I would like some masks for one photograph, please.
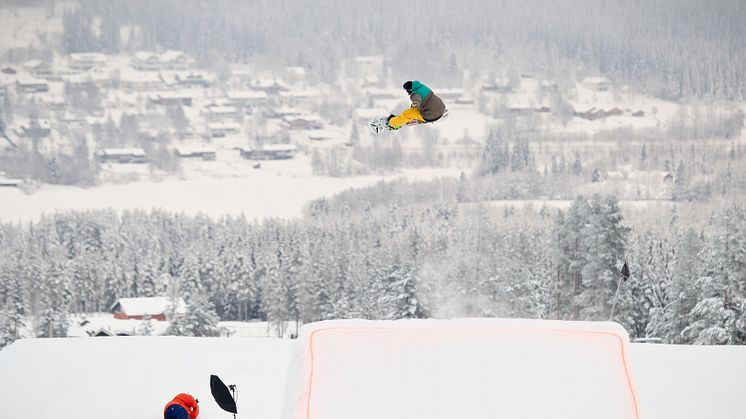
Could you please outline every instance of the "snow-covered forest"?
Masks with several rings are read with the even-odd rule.
[[[304,322],[333,318],[397,319],[402,318],[470,316],[608,320],[622,264],[627,260],[632,274],[623,282],[613,318],[627,327],[633,337],[659,337],[670,343],[744,343],[746,248],[745,207],[730,205],[715,210],[705,219],[696,219],[702,211],[680,211],[675,207],[632,211],[625,217],[618,201],[611,196],[575,200],[567,210],[505,208],[496,210],[484,205],[465,207],[449,201],[401,207],[368,201],[366,210],[353,212],[346,206],[313,205],[305,219],[294,221],[270,220],[254,224],[240,218],[209,219],[155,211],[117,213],[100,211],[59,214],[27,226],[2,224],[0,279],[4,344],[17,338],[24,316],[33,317],[37,335],[65,336],[67,316],[72,312],[105,310],[120,296],[158,296],[172,283],[172,293],[190,300],[206,297],[214,314],[225,320],[261,318],[271,321],[296,320]]]

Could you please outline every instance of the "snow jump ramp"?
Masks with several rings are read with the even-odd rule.
[[[303,326],[296,341],[289,369],[283,419],[571,419],[639,419],[638,405],[629,363],[629,337],[619,324],[607,322],[572,322],[535,320],[463,319],[459,320],[415,320],[381,321],[346,320],[313,323]]]

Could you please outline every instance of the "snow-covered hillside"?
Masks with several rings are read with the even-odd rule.
[[[237,384],[239,419],[279,419],[282,415],[287,376],[295,377],[299,371],[288,371],[293,347],[308,341],[270,339],[148,337],[115,337],[111,338],[23,339],[0,351],[0,403],[3,419],[58,417],[81,419],[98,419],[103,416],[114,419],[159,419],[164,405],[175,393],[187,391],[200,399],[201,419],[231,418],[230,414],[220,411],[209,394],[209,374],[217,374],[228,384]],[[740,390],[746,387],[746,348],[628,344],[630,366],[642,419],[741,418]],[[572,352],[557,352],[555,346],[538,346],[540,339],[506,339],[497,346],[497,340],[483,339],[475,346],[459,339],[440,349],[450,356],[427,368],[422,368],[432,357],[419,357],[420,352],[433,355],[424,342],[421,349],[409,346],[407,361],[396,372],[398,378],[412,384],[448,381],[449,365],[471,364],[479,370],[458,372],[463,379],[471,375],[480,379],[451,383],[456,394],[440,393],[429,396],[452,399],[468,390],[487,395],[489,383],[498,380],[507,383],[537,378],[543,370],[537,364],[522,374],[513,359],[524,353],[538,359],[569,357],[566,363],[555,368],[568,369],[604,345],[603,340],[591,345],[559,345]],[[343,357],[349,364],[335,364],[340,377],[350,376],[349,372],[358,369],[371,373],[372,360],[379,364],[387,358],[380,351],[381,344],[392,342],[385,339],[365,347],[357,345],[356,352]],[[527,382],[529,389],[523,399],[532,404],[544,403],[552,397],[541,382]],[[344,402],[360,399],[359,388],[347,386],[334,395]],[[365,395],[373,406],[380,401],[380,394]],[[576,394],[574,398],[592,403],[595,396]],[[349,411],[349,417],[359,417],[364,406]],[[477,411],[477,406],[463,406],[463,413]],[[583,379],[577,376],[566,376],[567,384]],[[582,386],[592,388],[597,382],[587,381]],[[608,399],[619,395],[600,394]],[[423,412],[433,406],[420,406]],[[496,365],[503,365],[503,371],[495,369]]]

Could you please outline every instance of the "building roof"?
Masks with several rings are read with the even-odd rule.
[[[265,99],[268,97],[267,93],[263,91],[247,90],[238,91],[237,90],[227,92],[226,96],[228,99],[235,100],[261,99]]]
[[[47,80],[28,77],[24,77],[17,80],[18,84],[27,86],[34,85],[48,85],[48,84]]]
[[[133,58],[139,61],[157,60],[158,57],[156,53],[148,51],[138,51],[138,52],[134,54]]]
[[[251,81],[250,84],[253,87],[267,89],[265,88],[281,87],[285,88],[285,83],[282,79],[278,78],[259,78]]]
[[[99,53],[70,53],[70,59],[78,61],[89,61],[102,62],[106,61],[106,55]]]
[[[171,304],[170,298],[164,297],[135,297],[133,298],[120,298],[111,306],[111,311],[119,310],[118,311],[129,316],[137,316],[166,314]],[[176,314],[184,314],[186,311],[186,305],[180,297],[177,302]]]
[[[216,153],[216,149],[212,147],[200,146],[179,146],[175,148],[178,155],[182,156],[186,156],[202,154],[207,153]]]
[[[298,99],[307,98],[311,98],[319,95],[319,91],[314,89],[299,89],[279,92],[279,96],[286,98],[300,98]]]
[[[317,115],[307,114],[302,114],[298,115],[287,115],[283,117],[283,120],[289,123],[298,122],[323,122],[321,118]]]
[[[143,157],[146,155],[144,150],[141,148],[106,148],[98,151],[98,155],[115,156],[119,155],[124,156],[138,156]]]
[[[604,77],[586,77],[582,82],[586,84],[604,84],[611,83],[611,82],[608,78]]]
[[[120,76],[120,80],[123,82],[136,83],[161,83],[161,78],[157,73],[153,72],[141,72],[136,70],[130,69],[122,69]]]
[[[297,149],[296,145],[290,144],[268,144],[263,146],[262,150],[265,151],[273,151],[277,152],[284,151],[296,151]]]
[[[304,111],[300,109],[288,107],[279,107],[273,109],[273,114],[281,116],[300,115],[304,113]]]
[[[343,138],[342,134],[339,132],[331,130],[319,129],[317,130],[311,130],[307,131],[307,135],[310,140],[328,140],[339,139]]]

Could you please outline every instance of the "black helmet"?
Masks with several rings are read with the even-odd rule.
[[[403,88],[407,91],[408,94],[411,94],[412,90],[412,81],[408,81],[403,84]]]

